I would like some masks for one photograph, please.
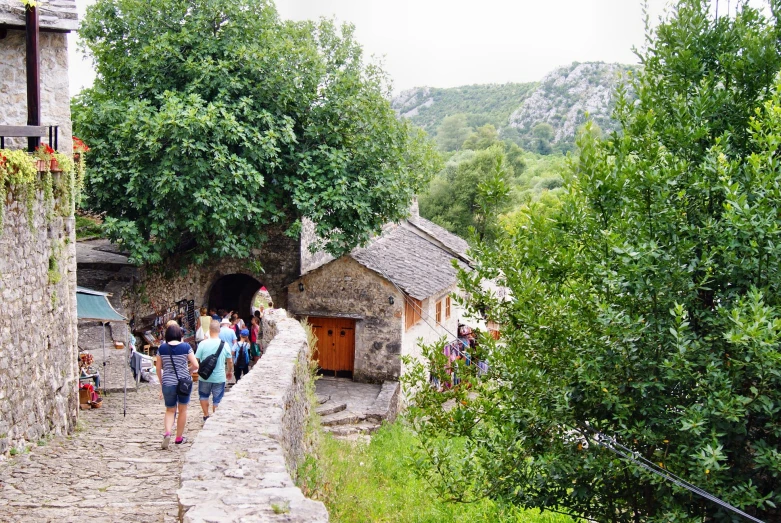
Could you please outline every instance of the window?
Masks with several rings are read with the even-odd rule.
[[[405,296],[405,329],[408,330],[418,322],[421,318],[422,302],[409,296]]]
[[[445,300],[445,317],[446,319],[450,319],[451,315],[451,297],[447,296]]]
[[[436,304],[436,324],[440,324],[442,320],[442,301],[438,301]]]

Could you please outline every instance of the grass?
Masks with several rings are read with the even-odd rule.
[[[489,500],[471,504],[455,504],[439,500],[424,481],[415,476],[411,463],[405,457],[410,455],[416,443],[415,435],[401,422],[385,426],[372,437],[370,444],[354,443],[333,439],[330,435],[323,435],[316,455],[309,455],[299,469],[299,483],[306,496],[325,502],[333,523],[384,522],[440,523],[444,521],[515,523],[574,523],[571,518],[553,513],[502,507]]]
[[[102,237],[102,225],[99,219],[87,216],[77,214],[75,217],[76,233],[77,239],[82,239],[98,237]]]

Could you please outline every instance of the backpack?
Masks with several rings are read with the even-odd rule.
[[[221,340],[218,350],[214,353],[208,356],[201,361],[199,367],[198,373],[199,377],[204,379],[208,379],[212,374],[217,364],[220,355],[224,346],[225,342]]]
[[[249,365],[249,356],[246,345],[244,342],[238,344],[238,352],[236,362],[236,367],[241,368],[247,368]]]

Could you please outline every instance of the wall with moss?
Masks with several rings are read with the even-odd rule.
[[[43,189],[37,188],[31,200],[21,194],[23,189],[11,187],[6,192],[0,249],[0,335],[3,341],[0,345],[0,453],[32,443],[45,435],[69,433],[74,427],[77,415],[77,367],[75,223],[72,213],[64,217],[51,212],[56,201],[48,200]],[[28,212],[29,202],[33,205],[31,216]]]

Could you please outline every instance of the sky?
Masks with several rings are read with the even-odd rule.
[[[392,79],[394,92],[418,86],[449,87],[472,84],[538,81],[547,73],[559,66],[588,61],[638,63],[631,48],[642,46],[645,39],[641,0],[472,0],[275,0],[281,17],[296,20],[334,17],[339,21],[356,25],[356,38],[363,45],[366,55],[381,60]],[[71,35],[71,93],[75,94],[92,83],[94,76],[91,60],[83,58],[75,48],[76,35]],[[655,21],[664,12],[670,0],[647,0],[650,18]],[[76,0],[81,14],[95,0]],[[730,0],[721,0],[722,13]],[[731,0],[733,10],[737,0]]]

